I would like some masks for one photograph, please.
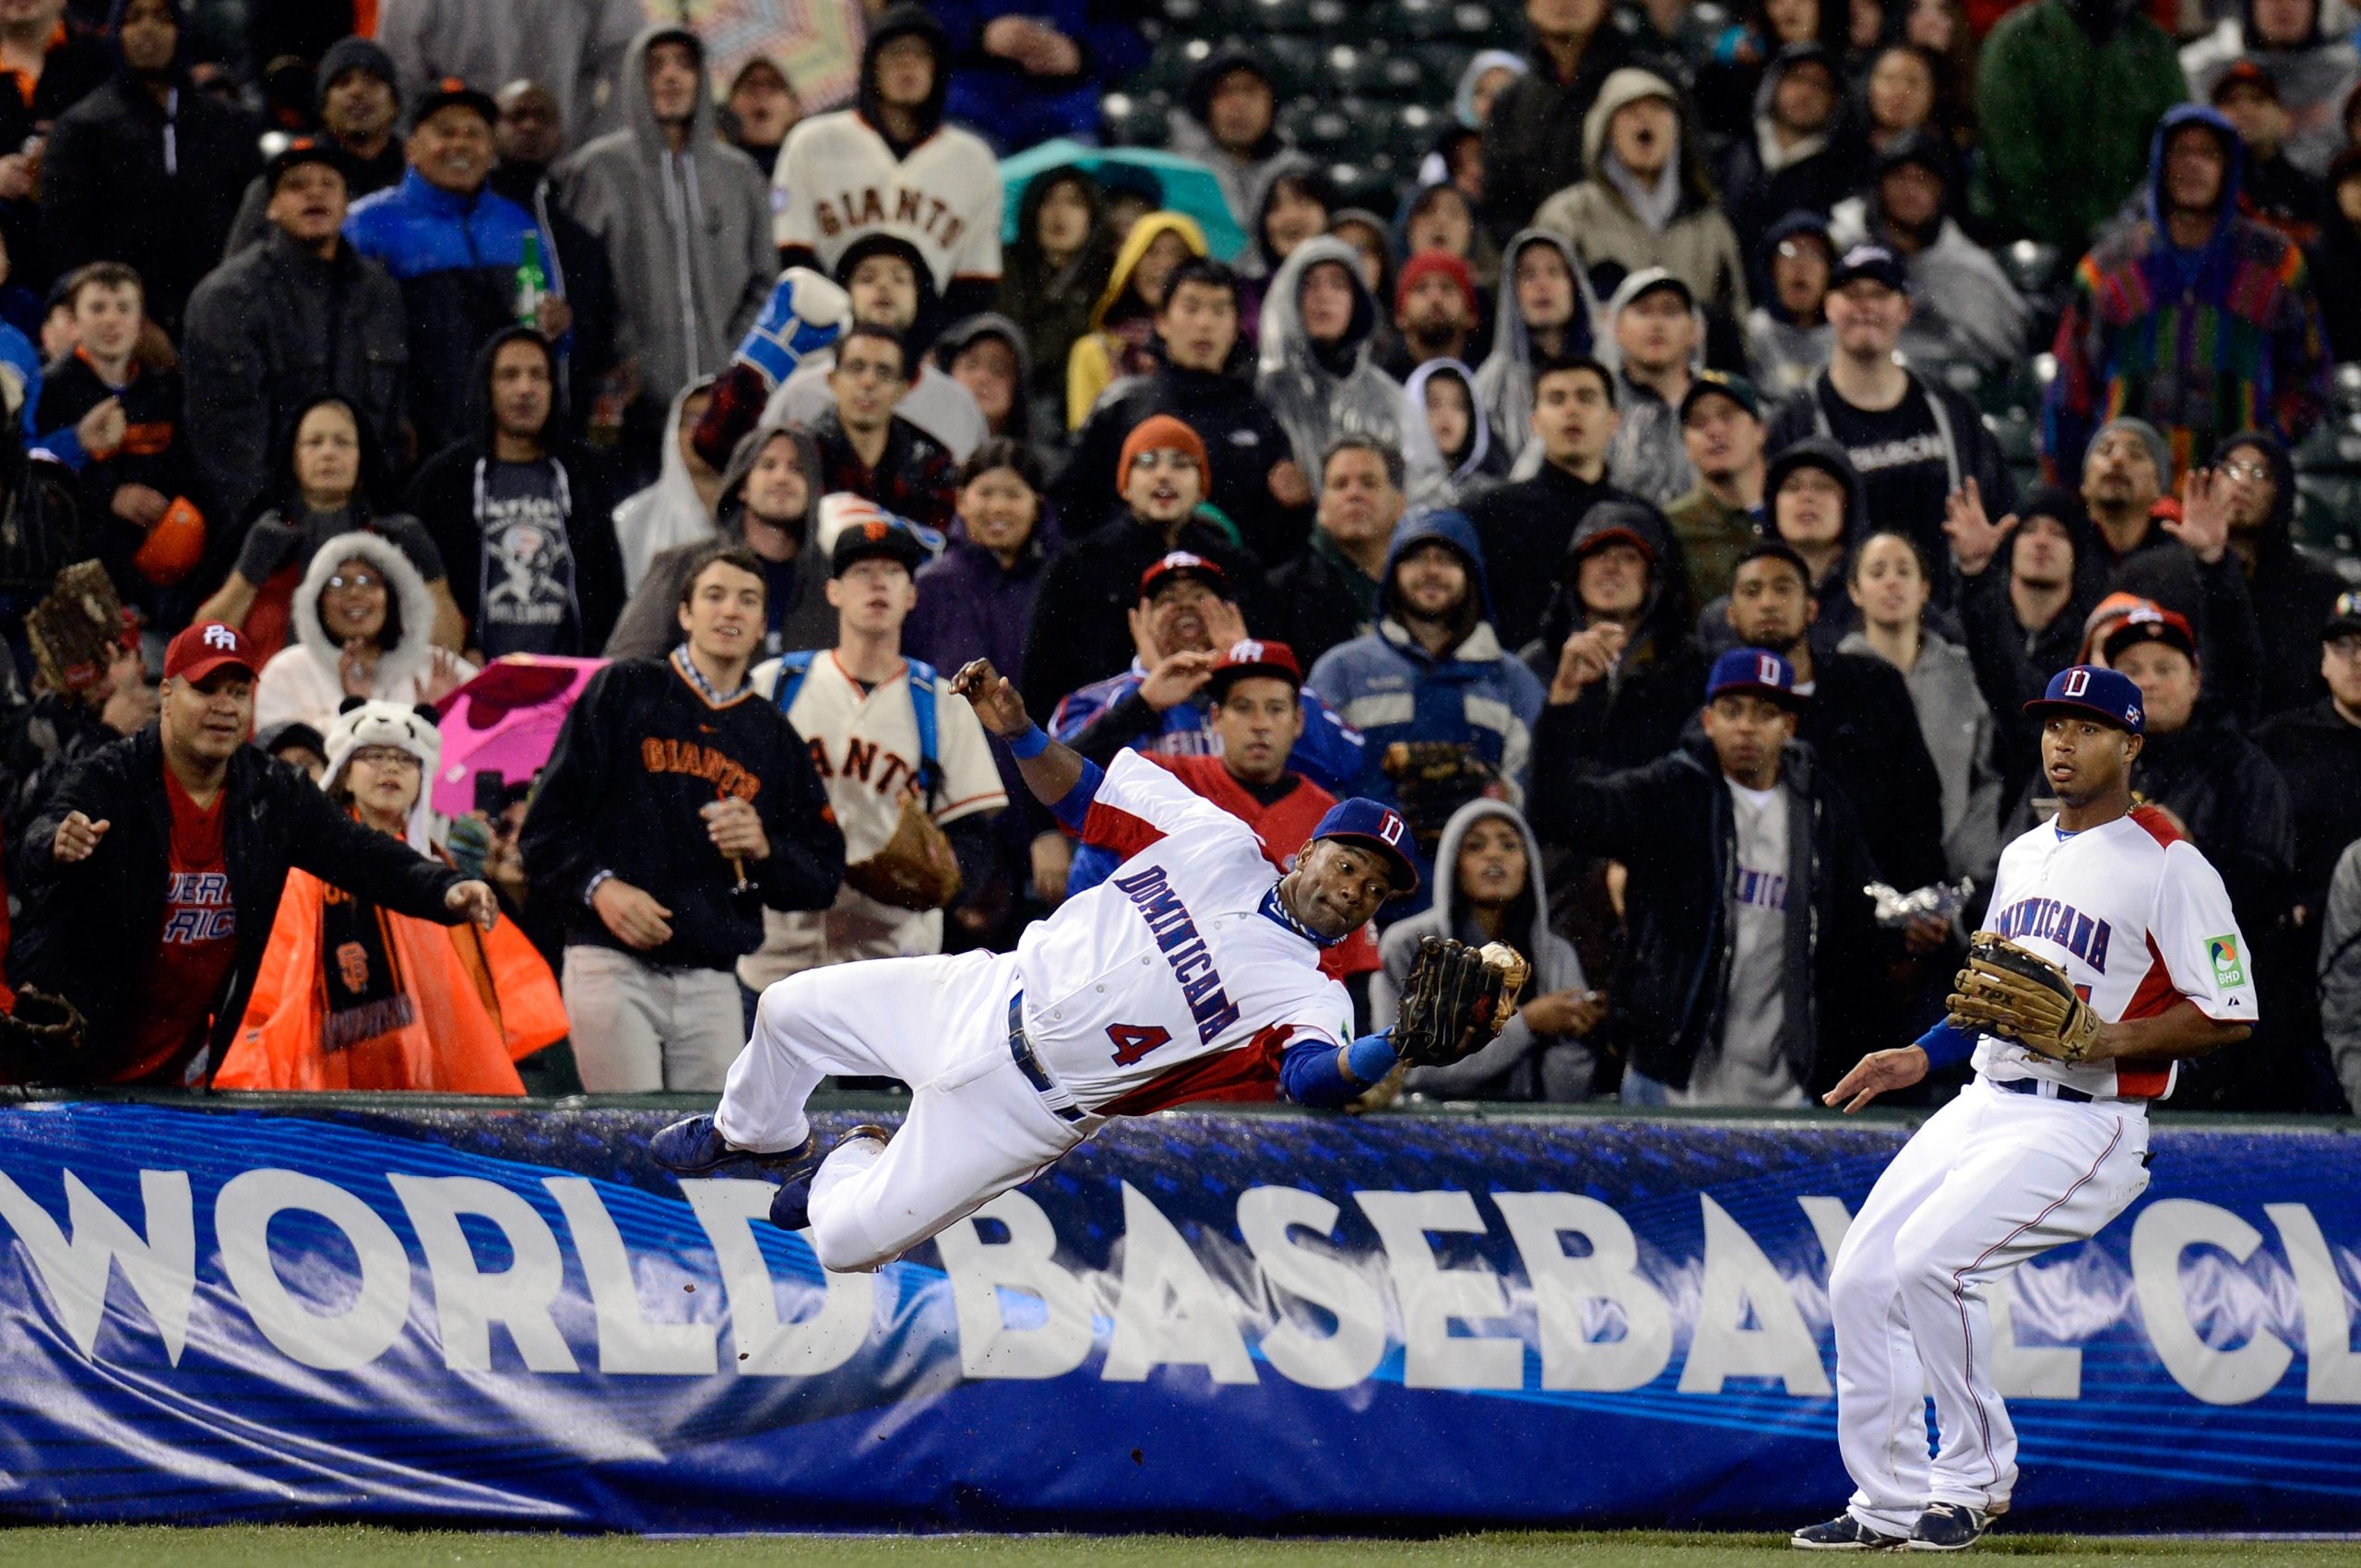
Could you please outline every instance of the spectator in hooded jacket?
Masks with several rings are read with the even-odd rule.
[[[1785,447],[1764,466],[1762,538],[1786,544],[1805,564],[1817,610],[1809,631],[1815,650],[1832,653],[1842,637],[1857,624],[1857,616],[1846,589],[1852,551],[1871,530],[1874,513],[1869,505],[1862,479],[1835,443],[1821,437],[1808,437]],[[1738,640],[1728,596],[1707,601],[1698,616],[1698,639],[1709,652],[1717,652]],[[1739,561],[1752,552],[1750,543],[1738,551]]]
[[[2346,847],[2361,839],[2361,792],[2352,786],[2361,776],[2361,595],[2347,593],[2334,600],[2317,629],[2318,669],[2327,693],[2316,704],[2271,716],[2255,731],[2255,743],[2276,766],[2288,788],[2296,841],[2294,898],[2296,913],[2290,930],[2290,956],[2300,976],[2315,972],[2322,917],[2329,904],[2331,877]]]
[[[564,148],[562,108],[555,94],[536,81],[516,79],[504,86],[495,96],[499,114],[492,130],[496,160],[488,185],[531,213],[550,244],[541,257],[548,282],[533,324],[552,339],[561,363],[562,410],[569,429],[580,435],[597,416],[611,422],[622,416],[619,402],[601,411],[598,404],[623,356],[616,338],[621,315],[613,271],[604,244],[561,204],[551,170]]]
[[[1211,458],[1200,493],[1232,524],[1246,545],[1268,567],[1285,562],[1303,537],[1302,517],[1311,500],[1311,485],[1275,412],[1258,396],[1252,373],[1252,350],[1240,328],[1240,281],[1224,264],[1192,258],[1171,274],[1154,320],[1150,372],[1110,387],[1082,428],[1050,490],[1065,533],[1074,539],[1120,517],[1125,480],[1119,457],[1135,429],[1153,416],[1169,415],[1193,433]]]
[[[1730,144],[1717,171],[1724,208],[1736,232],[1742,255],[1756,255],[1771,223],[1792,210],[1825,213],[1857,185],[1859,172],[1857,152],[1839,128],[1844,86],[1837,57],[1818,42],[1784,45],[1770,61],[1756,93],[1751,125]]]
[[[1535,221],[1535,210],[1549,194],[1573,183],[1596,165],[1598,138],[1591,133],[1588,117],[1614,71],[1646,62],[1617,23],[1609,0],[1525,0],[1529,69],[1500,88],[1484,125],[1485,221],[1496,238],[1504,238]]]
[[[2284,152],[2297,167],[2318,176],[2346,142],[2342,121],[2343,107],[2361,80],[2361,58],[2349,30],[2331,33],[2324,25],[2322,0],[2242,0],[2224,16],[2213,31],[2179,51],[2191,98],[2212,102],[2216,83],[2237,65],[2249,64],[2268,74],[2287,119]]]
[[[2156,129],[2145,215],[2101,241],[2079,264],[2053,347],[2059,369],[2045,398],[2043,450],[2054,466],[2080,450],[2103,414],[2142,418],[2164,434],[2176,469],[2187,469],[2227,434],[2251,427],[2296,444],[2317,424],[2328,408],[2328,363],[2324,333],[2301,251],[2280,235],[2238,215],[2244,148],[2229,124],[2210,108],[2184,107],[2166,114]]]
[[[400,109],[395,67],[384,50],[369,39],[353,36],[336,41],[322,56],[316,73],[317,145],[333,150],[345,175],[347,201],[355,201],[398,183],[405,170],[404,152],[396,133]],[[231,256],[265,237],[272,222],[267,211],[275,193],[276,179],[269,168],[244,191],[226,247]]]
[[[981,417],[987,438],[1006,438],[1027,444],[1032,438],[1032,407],[1026,393],[1033,371],[1024,331],[1013,319],[996,312],[986,312],[953,324],[936,342],[931,352],[933,367],[970,394]]]
[[[350,206],[344,235],[360,254],[382,265],[400,287],[409,327],[409,386],[407,401],[420,455],[430,454],[467,434],[469,392],[475,356],[485,340],[515,319],[515,278],[529,234],[548,252],[549,242],[527,209],[488,189],[496,108],[490,96],[453,77],[411,101],[405,150],[409,167],[400,183]]]
[[[1055,137],[1095,135],[1098,127],[1100,94],[1146,63],[1147,48],[1127,6],[1098,0],[938,0],[934,6],[951,47],[949,114],[963,123],[986,126],[1004,148],[1015,149]]]
[[[1350,245],[1323,235],[1299,245],[1273,279],[1264,307],[1256,393],[1286,429],[1296,462],[1306,474],[1316,474],[1320,458],[1336,436],[1359,433],[1399,445],[1402,389],[1373,361],[1370,340],[1377,321],[1377,307],[1356,267]],[[1302,536],[1287,540],[1289,550]]]
[[[546,339],[521,325],[494,336],[480,355],[473,401],[480,421],[476,434],[429,458],[411,483],[407,505],[436,539],[458,608],[469,623],[468,647],[475,663],[513,654],[593,657],[603,647],[623,602],[622,562],[611,518],[621,490],[605,457],[568,439],[558,416],[558,361]]]
[[[189,441],[214,516],[226,531],[241,529],[270,485],[269,458],[286,436],[296,410],[322,394],[340,397],[367,422],[380,450],[397,447],[405,412],[407,328],[400,291],[382,267],[360,255],[341,233],[347,209],[346,163],[328,145],[309,137],[295,139],[273,158],[264,179],[270,187],[262,238],[208,275],[190,298],[184,345]]]
[[[1069,165],[1044,172],[1027,184],[1020,198],[1016,237],[1004,250],[1000,306],[1022,328],[1034,375],[1023,394],[1037,410],[1034,423],[1045,433],[1066,428],[1064,398],[1068,361],[1075,344],[1090,331],[1093,310],[1111,279],[1117,244],[1105,219],[1099,186],[1082,168]]]
[[[1465,358],[1481,315],[1474,278],[1465,262],[1454,255],[1431,252],[1409,258],[1393,286],[1394,340],[1379,365],[1389,376],[1405,381],[1418,367],[1438,359],[1457,361]]]
[[[2000,233],[2028,237],[2072,253],[2082,249],[2140,181],[2145,144],[2159,117],[2187,98],[2187,87],[2170,38],[2130,0],[2035,0],[2013,10],[1987,37],[1979,62],[1976,108],[1982,155],[1975,211]]]
[[[1865,194],[1836,204],[1830,232],[1834,243],[1847,249],[1863,242],[1883,247],[1903,260],[1910,277],[1910,315],[1899,344],[1905,361],[1930,367],[1952,362],[1970,363],[1987,374],[2006,372],[2025,353],[2032,313],[1988,251],[1970,241],[1952,214],[1955,161],[1942,147],[1921,134],[1895,139],[1880,154]]]
[[[1479,799],[1460,807],[1446,823],[1437,847],[1432,908],[1389,927],[1382,944],[1383,966],[1370,984],[1370,1025],[1388,1028],[1399,1016],[1400,1000],[1424,936],[1441,936],[1477,945],[1503,941],[1532,964],[1535,972],[1505,1028],[1475,1053],[1450,1065],[1411,1068],[1403,1082],[1406,1091],[1446,1099],[1581,1101],[1592,1095],[1598,1054],[1587,1039],[1608,1013],[1608,999],[1588,981],[1573,945],[1550,929],[1551,904],[1539,842],[1520,813],[1501,802]]]
[[[1392,537],[1406,510],[1406,464],[1401,451],[1364,435],[1339,436],[1323,457],[1321,493],[1311,540],[1295,559],[1275,570],[1270,580],[1273,622],[1299,658],[1315,661],[1332,647],[1368,634],[1376,623],[1381,583]]]
[[[1608,990],[1618,1039],[1629,1054],[1621,1092],[1626,1104],[1801,1106],[1841,1070],[1843,1054],[1821,1047],[1880,1025],[1858,978],[1884,956],[1863,887],[1876,876],[1845,789],[1812,749],[1794,744],[1799,716],[1821,699],[1801,695],[1797,671],[1774,653],[1750,649],[1726,652],[1704,682],[1702,734],[1657,760],[1599,776],[1584,776],[1583,748],[1566,734],[1574,708],[1564,703],[1544,708],[1536,735],[1533,824],[1543,844],[1625,863],[1625,940]]]
[[[315,552],[291,604],[296,639],[266,662],[255,689],[256,722],[261,728],[296,719],[324,732],[334,724],[345,698],[352,696],[406,704],[439,703],[477,672],[476,665],[432,643],[433,607],[423,579],[397,545],[380,534],[355,532],[329,540]]]
[[[1394,533],[1380,593],[1380,619],[1373,632],[1328,650],[1313,666],[1306,685],[1364,739],[1362,769],[1348,790],[1398,807],[1419,837],[1421,893],[1397,900],[1404,915],[1425,907],[1434,846],[1449,814],[1477,794],[1496,792],[1514,804],[1522,800],[1530,760],[1531,727],[1542,706],[1542,683],[1505,649],[1489,619],[1485,564],[1474,528],[1465,514],[1439,510],[1406,517]],[[1425,760],[1438,752],[1455,753],[1458,765],[1440,785],[1426,776]]]
[[[1612,500],[1592,506],[1570,541],[1537,636],[1521,650],[1524,661],[1546,684],[1548,703],[1566,708],[1561,737],[1580,746],[1584,774],[1637,766],[1665,754],[1679,743],[1707,669],[1688,636],[1683,584],[1669,577],[1656,550],[1664,523],[1650,508],[1631,501]]]
[[[2261,640],[2260,712],[2266,716],[2306,707],[2320,696],[2322,674],[2314,633],[2346,586],[2337,571],[2299,552],[2290,534],[2296,499],[2295,469],[2284,447],[2267,434],[2247,431],[2226,440],[2213,457],[2216,483],[2226,485],[2229,551],[2246,576],[2248,600]]]
[[[950,42],[943,23],[922,5],[902,0],[873,16],[863,49],[856,106],[802,120],[788,137],[772,180],[779,263],[833,271],[847,247],[873,232],[892,232],[918,248],[946,317],[957,319],[991,308],[1002,274],[1003,184],[991,148],[975,134],[946,123],[944,113],[950,84]]]
[[[1191,425],[1170,414],[1156,413],[1142,419],[1124,434],[1109,482],[1122,509],[1117,517],[1067,542],[1050,562],[1034,600],[1022,663],[1037,718],[1045,718],[1062,695],[1122,671],[1138,649],[1131,625],[1145,573],[1176,552],[1210,563],[1222,573],[1250,629],[1267,623],[1259,566],[1222,531],[1197,515],[1210,467],[1206,444]],[[1076,507],[1060,501],[1061,518],[1076,515]]]
[[[1694,132],[1683,125],[1679,92],[1659,76],[1631,67],[1608,79],[1584,125],[1588,178],[1551,195],[1533,216],[1533,224],[1566,237],[1599,287],[1631,272],[1659,266],[1682,279],[1700,305],[1730,322],[1745,318],[1749,291],[1737,237],[1706,175]]]
[[[61,273],[103,258],[135,267],[146,281],[148,315],[177,338],[189,292],[222,255],[241,196],[262,164],[252,125],[237,112],[189,82],[184,44],[188,30],[175,0],[118,0],[110,18],[118,64],[114,77],[60,116],[51,132],[43,159],[42,242],[48,265]]]
[[[1825,303],[1840,253],[1832,237],[1829,219],[1812,212],[1790,212],[1767,230],[1757,260],[1766,292],[1745,319],[1746,358],[1753,377],[1766,394],[1776,399],[1803,388],[1831,362],[1834,332],[1826,316]]]
[[[1546,362],[1592,354],[1596,302],[1571,244],[1553,232],[1534,227],[1515,233],[1502,252],[1501,279],[1489,350],[1476,375],[1490,430],[1507,459],[1513,464],[1529,442],[1535,365]]]
[[[605,245],[622,314],[616,328],[635,364],[639,395],[633,413],[636,427],[653,435],[655,416],[682,386],[720,371],[768,298],[777,267],[769,230],[770,198],[757,166],[716,134],[716,109],[706,85],[706,50],[694,33],[683,28],[655,26],[632,40],[613,89],[626,125],[589,143],[561,164],[556,178],[567,211]]]
[[[303,868],[404,915],[452,924],[468,918],[488,926],[497,913],[492,889],[346,817],[309,778],[245,744],[255,713],[255,659],[235,629],[200,623],[182,631],[166,649],[160,722],[89,755],[68,774],[21,846],[18,891],[28,914],[14,931],[10,979],[67,998],[89,1022],[72,1062],[33,1064],[38,1081],[180,1086],[205,1080],[201,1058],[218,1063],[243,1013],[290,870]]]
[[[2259,64],[2240,62],[2216,78],[2207,101],[2235,127],[2246,150],[2240,195],[2240,212],[2300,246],[2309,247],[2319,239],[2329,196],[2319,172],[2298,167],[2287,155],[2285,144],[2289,120],[2278,98],[2275,80]]]
[[[1439,358],[1418,366],[1404,386],[1400,445],[1408,474],[1409,504],[1419,508],[1442,506],[1464,510],[1507,478],[1509,460],[1492,437],[1489,416],[1477,388],[1475,373],[1457,358]]]
[[[1839,444],[1867,488],[1867,514],[1880,526],[1905,529],[1934,564],[1938,602],[1948,602],[1952,592],[1944,530],[1947,497],[1973,480],[1986,496],[2003,498],[2011,491],[1998,446],[1973,404],[1956,391],[1897,362],[1895,350],[1915,307],[1908,270],[1890,251],[1866,244],[1847,250],[1832,279],[1826,308],[1834,329],[1835,352],[1825,370],[1781,408],[1771,422],[1767,441],[1775,452],[1811,434]]]
[[[490,7],[470,0],[378,0],[375,37],[396,62],[403,99],[411,102],[443,78],[455,76],[477,82],[504,83],[523,77],[545,83],[557,97],[564,140],[576,147],[623,119],[622,92],[630,81],[625,51],[647,19],[634,0],[512,0]]]
[[[1253,196],[1249,244],[1237,263],[1246,280],[1242,300],[1242,322],[1250,340],[1261,339],[1261,313],[1277,271],[1301,244],[1325,234],[1332,220],[1344,208],[1343,197],[1325,169],[1306,154],[1291,150],[1277,155],[1265,169]]]
[[[1957,606],[1968,653],[1996,727],[2004,802],[2019,800],[2039,760],[2039,726],[2023,713],[2023,703],[2039,700],[2052,675],[2080,660],[2082,626],[2100,592],[2077,567],[2098,549],[2079,496],[2062,487],[2044,486],[2032,491],[2018,505],[2014,528],[1994,536],[1957,535],[1952,554],[1959,583]]]
[[[816,543],[823,491],[819,448],[810,434],[799,428],[765,422],[742,437],[718,475],[710,536],[674,544],[656,553],[616,622],[603,652],[610,660],[666,656],[685,636],[676,613],[693,565],[705,558],[709,543],[745,549],[758,564],[765,581],[765,626],[759,641],[759,659],[833,646],[837,632],[836,610],[825,598],[831,561]]]
[[[1242,230],[1251,228],[1256,215],[1255,200],[1270,163],[1288,148],[1276,124],[1277,94],[1266,65],[1249,44],[1233,41],[1214,51],[1192,71],[1180,105],[1169,113],[1169,147],[1174,151],[1203,162],[1214,171],[1231,212]]]
[[[1703,358],[1705,325],[1688,288],[1679,278],[1658,267],[1628,273],[1610,299],[1606,313],[1617,382],[1618,427],[1608,452],[1608,477],[1617,487],[1661,507],[1690,489],[1695,476],[1685,451],[1679,411]]]
[[[1205,241],[1195,221],[1182,214],[1157,210],[1142,215],[1124,237],[1103,287],[1089,311],[1086,331],[1074,341],[1062,369],[1066,428],[1079,431],[1112,383],[1154,372],[1157,325],[1173,275],[1192,258],[1208,255]]]

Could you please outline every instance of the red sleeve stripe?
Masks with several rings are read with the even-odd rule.
[[[1124,860],[1157,843],[1165,835],[1164,831],[1138,815],[1094,800],[1088,809],[1078,836],[1084,842],[1110,849]]]

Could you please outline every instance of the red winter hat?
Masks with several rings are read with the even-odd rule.
[[[1457,285],[1472,316],[1478,313],[1477,294],[1471,270],[1464,259],[1445,252],[1423,252],[1410,257],[1398,275],[1394,303],[1397,313],[1406,301],[1414,286],[1425,277],[1437,272],[1445,274]]]
[[[1178,449],[1193,457],[1204,484],[1209,487],[1211,481],[1209,457],[1203,441],[1192,428],[1175,416],[1157,414],[1144,421],[1131,431],[1121,449],[1116,478],[1119,494],[1124,486],[1135,457],[1144,452]]]

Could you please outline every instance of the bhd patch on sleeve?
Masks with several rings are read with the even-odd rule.
[[[2241,986],[2247,983],[2236,932],[2206,938],[2206,944],[2216,984],[2225,987]]]

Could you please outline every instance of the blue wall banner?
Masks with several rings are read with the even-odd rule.
[[[1792,1526],[1833,1514],[1849,1489],[1836,1456],[1826,1268],[1848,1221],[1907,1131],[1899,1123],[1172,1114],[1114,1125],[1040,1178],[877,1276],[825,1276],[804,1241],[766,1223],[767,1184],[751,1178],[675,1181],[646,1158],[662,1111],[470,1107],[267,1109],[85,1102],[0,1109],[0,1517],[19,1522],[358,1518],[520,1527],[680,1531],[818,1528],[1357,1530],[1501,1526]],[[2338,1130],[2163,1126],[2147,1194],[2096,1240],[2042,1257],[1995,1293],[1996,1372],[2023,1443],[2014,1526],[2075,1529],[2361,1530],[2360,1139]],[[824,1138],[859,1118],[819,1116]]]

